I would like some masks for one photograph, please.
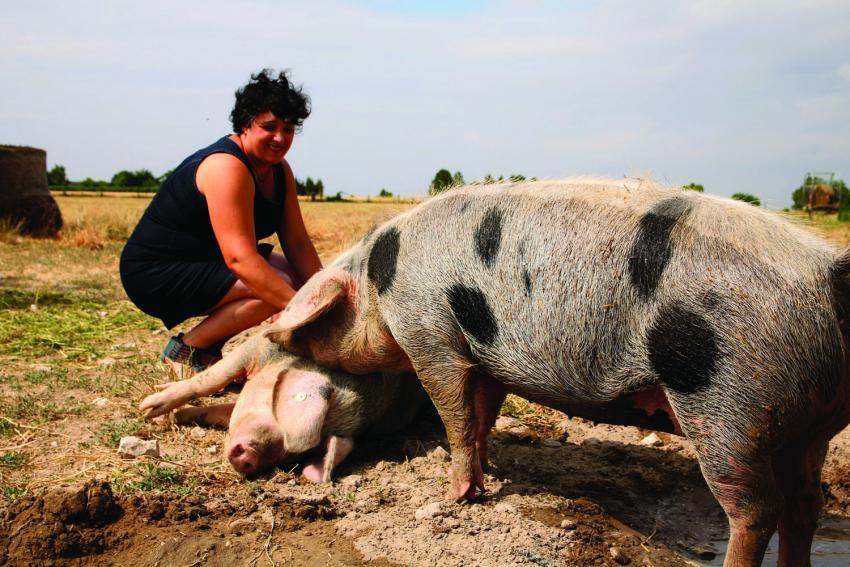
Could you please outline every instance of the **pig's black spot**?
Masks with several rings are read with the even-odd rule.
[[[447,295],[451,309],[457,321],[465,332],[470,335],[478,342],[484,345],[492,345],[498,333],[498,326],[492,311],[486,298],[480,289],[469,287],[459,284],[455,284],[448,289]]]
[[[324,384],[319,387],[318,392],[321,397],[325,400],[330,400],[334,390],[333,386],[330,384]]]
[[[675,392],[686,394],[703,391],[711,385],[712,376],[722,355],[720,342],[709,321],[679,303],[661,307],[648,334],[648,346],[650,363],[662,383]]]
[[[391,227],[376,238],[369,255],[368,264],[368,278],[376,287],[380,296],[390,289],[395,276],[400,244],[400,236],[398,231],[395,227]]]
[[[672,254],[673,245],[670,237],[673,229],[676,225],[690,210],[690,203],[681,197],[673,197],[658,203],[640,219],[637,236],[632,246],[629,257],[629,270],[631,281],[643,297],[649,297],[655,290],[667,264]]]
[[[470,203],[470,201],[468,200],[466,200],[461,204],[460,209],[460,213],[464,213],[467,209]]]
[[[501,243],[502,231],[502,212],[495,208],[491,208],[486,213],[476,230],[474,235],[476,252],[484,264],[489,268],[493,265]]]
[[[523,274],[523,280],[525,288],[526,296],[530,296],[531,292],[532,284],[528,271],[524,269]]]

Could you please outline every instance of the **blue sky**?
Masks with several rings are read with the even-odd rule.
[[[288,157],[298,177],[322,177],[327,191],[375,195],[382,187],[402,195],[422,195],[439,167],[462,172],[466,179],[513,173],[549,178],[581,174],[647,176],[668,184],[703,183],[709,192],[727,196],[739,191],[757,194],[771,207],[784,207],[808,170],[835,171],[850,182],[850,6],[846,0],[700,1],[498,2],[280,1],[13,2],[3,0],[0,22],[0,143],[38,146],[48,151],[48,165],[63,164],[70,178],[108,178],[118,170],[147,168],[158,174],[173,167],[191,152],[228,133],[233,92],[261,67],[287,68],[311,96],[314,110]]]

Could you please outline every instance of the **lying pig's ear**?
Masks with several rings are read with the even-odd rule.
[[[284,435],[284,447],[288,453],[303,453],[319,445],[323,426],[333,391],[333,387],[328,377],[316,372],[294,369],[290,369],[282,374],[275,409],[275,415]]]
[[[347,297],[355,285],[351,274],[341,269],[337,268],[323,271],[316,274],[296,295],[291,302],[269,329],[264,332],[264,337],[277,344],[285,344],[294,331],[313,322],[329,311],[341,301]]]

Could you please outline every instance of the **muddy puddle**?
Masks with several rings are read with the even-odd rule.
[[[823,518],[813,543],[811,557],[813,567],[846,567],[850,562],[850,519],[842,518]],[[701,560],[695,562],[706,567],[718,567],[723,565],[728,540],[716,540],[711,542],[711,548],[719,551],[713,560],[707,561]],[[774,534],[764,558],[763,565],[775,565],[778,560],[778,535]]]

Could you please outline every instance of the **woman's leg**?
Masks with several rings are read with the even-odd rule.
[[[238,280],[225,295],[209,312],[207,317],[186,333],[182,339],[185,344],[192,347],[205,348],[224,342],[239,333],[260,323],[280,310],[256,296],[242,281]],[[273,253],[268,258],[269,265],[274,268],[283,280],[295,289],[299,288],[301,283],[297,279],[283,254]]]

